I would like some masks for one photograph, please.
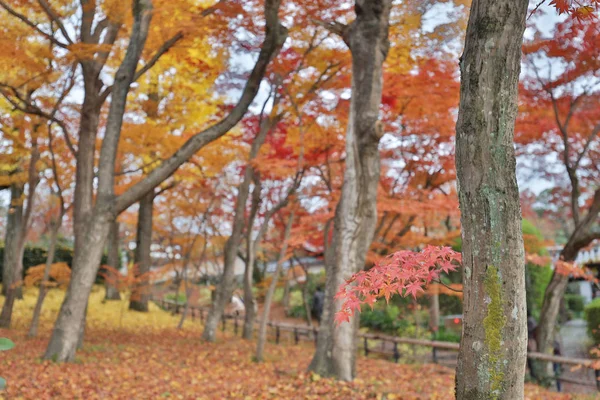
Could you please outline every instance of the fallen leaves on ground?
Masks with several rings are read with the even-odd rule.
[[[26,330],[36,293],[29,289],[24,300],[17,303],[15,314],[16,322],[14,330],[0,330],[0,335],[14,339],[16,348],[4,354],[0,362],[0,375],[8,381],[8,389],[3,394],[5,399],[187,399],[448,399],[453,398],[454,370],[437,365],[399,365],[383,360],[358,358],[359,377],[353,383],[340,382],[306,372],[314,349],[309,341],[295,346],[290,338],[282,337],[281,345],[269,344],[266,362],[259,364],[252,361],[254,342],[247,342],[229,333],[222,334],[217,343],[205,343],[200,340],[201,327],[198,321],[188,321],[182,330],[174,329],[179,319],[153,306],[147,315],[126,310],[126,301],[102,303],[103,291],[95,290],[90,300],[87,330],[83,349],[79,351],[76,362],[69,364],[58,364],[40,359],[49,338],[51,322],[58,309],[62,295],[57,290],[49,297],[46,306],[43,335],[35,339],[26,339]],[[549,392],[532,385],[527,385],[527,399],[574,399],[577,397]]]

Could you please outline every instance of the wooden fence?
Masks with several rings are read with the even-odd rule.
[[[422,362],[431,362],[451,366],[456,362],[459,344],[455,343],[393,336],[369,333],[359,333],[359,337],[362,341],[362,349],[365,355],[374,354],[379,354],[392,357],[397,364],[403,356],[399,345],[405,345],[432,348],[426,358],[417,358],[413,352],[413,357]],[[557,391],[562,391],[562,382],[584,386],[594,386],[600,392],[600,369],[593,369],[593,360],[566,357],[534,352],[528,352],[528,359],[552,363],[555,376],[551,378],[556,384]],[[305,325],[299,325],[269,321],[268,325],[274,334],[274,340],[276,344],[280,343],[282,332],[288,332],[296,345],[302,340],[311,340],[316,344],[318,328]],[[562,376],[562,366],[590,369],[594,372],[595,380],[585,380]],[[227,328],[227,320],[232,322],[234,335],[238,334],[243,317],[237,314],[224,314],[221,319],[221,328],[224,332]],[[167,311],[179,314],[185,309],[185,305],[174,301],[152,299],[156,304]],[[193,321],[198,320],[203,324],[208,313],[208,308],[200,306],[188,306],[188,316]]]

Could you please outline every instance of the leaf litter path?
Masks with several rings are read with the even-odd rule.
[[[4,399],[90,399],[353,399],[453,399],[454,371],[438,365],[397,365],[384,360],[358,358],[359,379],[351,383],[338,382],[305,372],[313,352],[312,343],[268,345],[266,363],[258,364],[252,361],[255,342],[248,342],[227,333],[223,334],[217,343],[205,343],[200,340],[201,327],[196,323],[185,324],[183,331],[174,329],[178,318],[153,307],[148,315],[126,311],[125,302],[100,303],[102,297],[97,291],[90,300],[86,341],[74,364],[60,364],[39,360],[49,338],[52,317],[58,309],[61,295],[55,294],[56,298],[47,305],[43,335],[35,339],[26,339],[26,327],[30,313],[27,293],[25,300],[17,305],[15,330],[0,330],[0,336],[8,336],[16,342],[17,348],[4,354],[0,362],[0,375],[8,380],[8,389],[0,397]],[[527,385],[527,399],[581,399],[585,398],[547,392],[538,387]]]

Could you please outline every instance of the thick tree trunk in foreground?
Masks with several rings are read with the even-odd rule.
[[[34,310],[30,328],[27,336],[31,338],[37,336],[40,317],[44,300],[49,289],[48,286],[50,275],[51,267],[53,263],[59,231],[61,225],[60,221],[54,221],[52,227],[50,241],[43,277],[40,286],[38,296]],[[60,220],[62,220],[62,216],[61,214]]]
[[[119,223],[115,220],[111,225],[109,234],[107,254],[107,261],[108,265],[118,271],[120,268],[119,234]],[[116,283],[117,276],[112,276],[111,272],[108,272],[105,281],[105,300],[122,300]]]
[[[155,195],[154,191],[151,191],[142,198],[139,203],[136,244],[134,260],[136,267],[135,272],[136,282],[131,294],[129,309],[141,312],[148,312],[149,290],[148,274],[150,271],[152,261],[151,258],[151,251],[153,224],[153,206]]]
[[[287,243],[289,239],[294,218],[294,212],[292,211],[287,223],[285,229],[282,245],[277,261],[276,271],[274,273],[273,277],[266,295],[262,316],[260,322],[259,330],[256,353],[255,357],[257,362],[262,362],[266,340],[267,328],[267,324],[269,320],[272,301],[278,281],[278,278],[282,271],[282,266],[287,250],[288,245]]]
[[[516,164],[513,144],[514,126],[517,110],[517,96],[522,44],[528,0],[474,0],[471,7],[464,51],[461,62],[461,96],[456,139],[456,161],[462,226],[464,281],[464,312],[463,329],[456,376],[456,398],[461,399],[498,399],[515,400],[523,398],[527,340],[526,314],[524,248],[522,237],[520,203],[515,171]]]
[[[352,99],[346,139],[346,166],[341,198],[336,210],[332,248],[335,259],[327,268],[326,296],[316,352],[309,368],[321,375],[332,375],[339,379],[349,381],[355,377],[356,339],[359,318],[351,318],[350,322],[334,327],[334,314],[343,305],[340,300],[333,301],[333,295],[344,281],[365,266],[366,255],[372,241],[377,221],[376,199],[380,168],[378,145],[383,132],[378,120],[383,81],[383,64],[389,48],[388,32],[391,2],[387,0],[357,1],[355,8],[357,16],[355,21],[343,29],[341,33],[352,54]]]

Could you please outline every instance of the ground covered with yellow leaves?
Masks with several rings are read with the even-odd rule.
[[[187,321],[182,330],[175,329],[180,316],[173,316],[153,305],[149,314],[143,314],[127,311],[127,301],[103,303],[103,289],[95,288],[90,300],[88,322],[84,348],[79,353],[75,364],[58,364],[40,359],[49,338],[52,321],[58,311],[63,294],[59,290],[49,294],[45,307],[40,338],[26,339],[27,328],[37,293],[29,288],[24,299],[16,304],[14,329],[0,331],[0,337],[10,337],[16,344],[16,348],[1,355],[0,362],[0,373],[8,382],[8,389],[0,394],[0,399],[169,399],[449,399],[453,398],[454,371],[438,365],[397,365],[384,360],[358,358],[359,379],[351,383],[338,382],[305,372],[313,351],[311,343],[296,345],[285,342],[279,345],[271,344],[268,348],[266,362],[259,364],[252,361],[254,345],[225,332],[217,343],[203,343],[200,339],[201,327],[198,322]],[[526,394],[527,399],[586,399],[549,392],[532,385],[527,385]]]

